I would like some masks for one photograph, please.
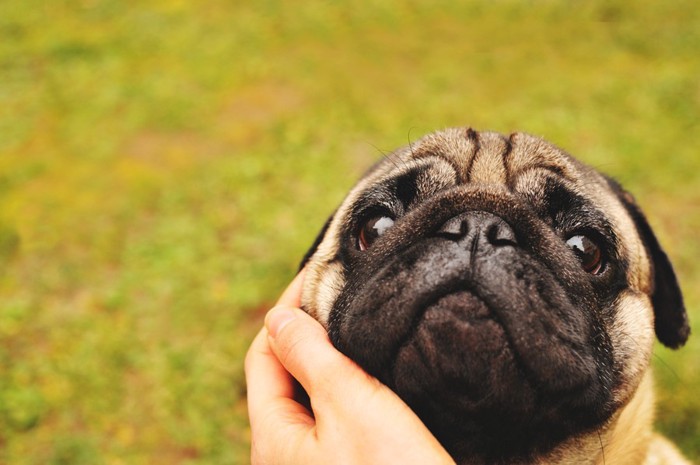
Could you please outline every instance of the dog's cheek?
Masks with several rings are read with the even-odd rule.
[[[617,302],[617,310],[609,331],[614,353],[616,372],[620,373],[620,378],[616,384],[614,399],[616,403],[621,404],[625,403],[636,389],[649,365],[654,338],[653,313],[650,301],[647,295],[629,290],[620,295]]]
[[[302,297],[301,301],[303,309],[327,328],[328,324],[329,314],[343,287],[345,282],[344,271],[342,265],[338,262],[324,263],[312,262],[307,265],[307,269]]]

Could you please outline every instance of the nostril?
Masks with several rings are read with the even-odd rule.
[[[466,220],[463,216],[459,216],[452,218],[443,224],[441,228],[437,232],[444,237],[456,239],[463,237],[467,234],[469,226]]]
[[[454,241],[466,241],[470,243],[474,242],[474,246],[487,245],[491,247],[510,246],[514,246],[518,244],[518,240],[512,227],[500,217],[489,212],[479,211],[467,211],[445,221],[436,233],[437,236]]]
[[[512,246],[517,245],[518,241],[512,228],[508,224],[503,221],[499,221],[491,225],[490,225],[486,233],[486,237],[491,244],[495,246]]]

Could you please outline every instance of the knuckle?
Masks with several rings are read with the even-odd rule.
[[[245,355],[244,362],[244,372],[249,373],[250,371],[257,362],[262,353],[259,347],[258,348],[254,342],[248,349]]]
[[[280,360],[286,367],[288,363],[298,359],[303,360],[309,342],[312,341],[313,336],[307,333],[291,331],[294,328],[288,328],[290,329],[280,336],[277,341]]]
[[[249,374],[254,364],[254,356],[252,352],[253,350],[252,348],[247,350],[247,352],[244,359],[244,373]]]

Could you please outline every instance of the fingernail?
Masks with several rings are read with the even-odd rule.
[[[291,309],[287,307],[275,307],[266,314],[265,321],[265,325],[269,333],[273,338],[277,336],[284,327],[294,319],[296,318],[295,312]]]

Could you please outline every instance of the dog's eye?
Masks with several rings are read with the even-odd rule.
[[[582,268],[587,272],[595,275],[600,273],[603,268],[603,254],[600,247],[591,239],[584,235],[578,234],[570,237],[566,242],[566,243],[575,253],[581,262]]]
[[[378,216],[380,215],[369,218],[363,225],[359,232],[358,241],[358,248],[363,251],[369,248],[377,238],[383,234],[389,228],[394,224],[394,219],[388,216]]]

